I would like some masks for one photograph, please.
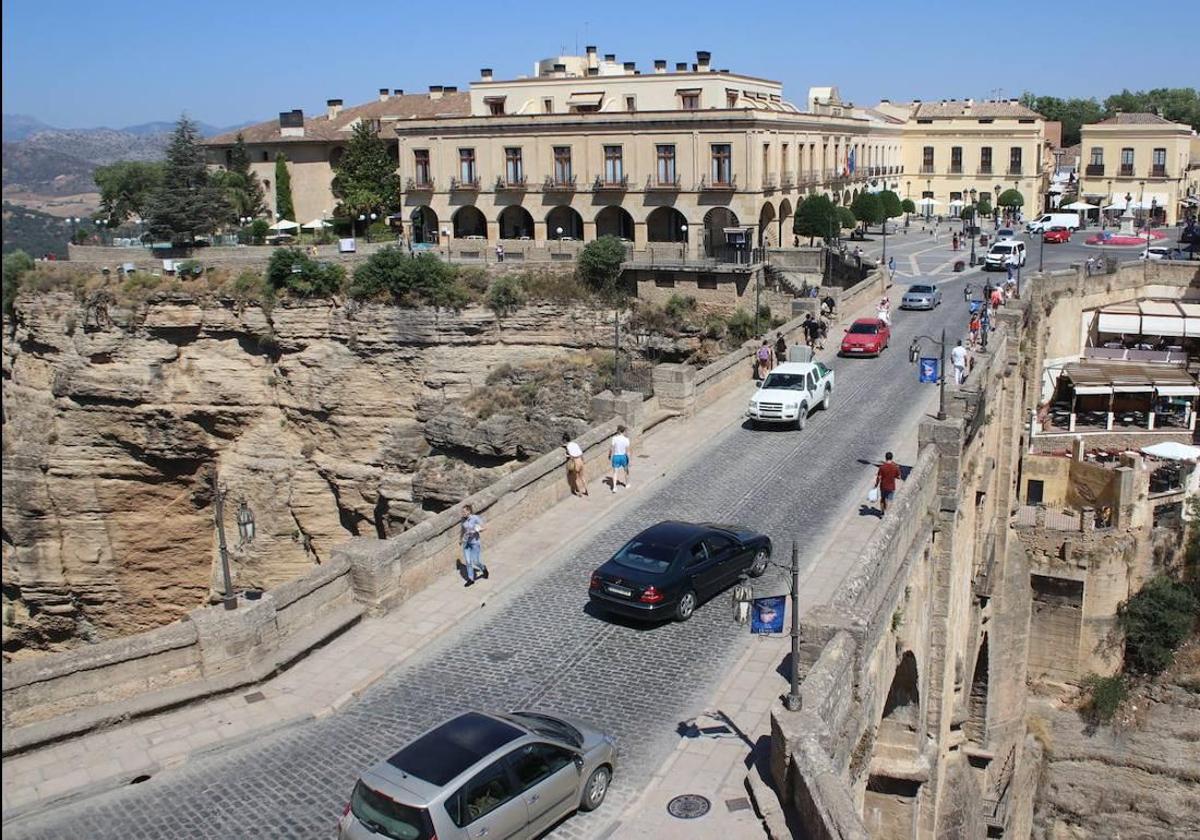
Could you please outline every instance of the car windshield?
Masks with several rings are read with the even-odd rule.
[[[583,747],[583,736],[576,728],[565,722],[552,717],[532,712],[520,711],[511,713],[509,717],[514,721],[544,736],[556,739],[573,745],[578,748]]]
[[[766,378],[762,386],[765,389],[776,389],[797,390],[804,391],[806,378],[803,374],[779,373],[771,373]]]
[[[852,334],[868,334],[873,335],[878,333],[878,325],[871,323],[855,323],[849,328],[848,332]]]
[[[613,561],[620,565],[633,569],[657,573],[662,573],[668,570],[676,556],[676,548],[642,541],[635,539],[628,543],[614,555]]]
[[[1050,232],[1062,232],[1066,230],[1066,228],[1061,226],[1050,227]]]
[[[933,287],[924,285],[914,285],[909,288],[909,293],[920,294],[928,294],[934,292]]]
[[[1009,245],[997,245],[992,248],[992,253],[997,254],[1005,254],[1009,253],[1013,250],[1013,246]]]
[[[396,840],[432,840],[431,824],[426,811],[396,802],[359,781],[356,785],[352,794],[350,808],[356,819],[371,831]]]

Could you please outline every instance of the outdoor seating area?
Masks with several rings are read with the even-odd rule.
[[[1124,362],[1182,364],[1200,359],[1200,302],[1147,299],[1112,305],[1094,312],[1087,333],[1087,345],[1082,352],[1085,359]]]
[[[1092,362],[1066,365],[1057,381],[1054,395],[1047,408],[1043,430],[1047,432],[1083,432],[1193,431],[1195,427],[1195,408],[1200,389],[1195,378],[1181,366],[1114,362]]]

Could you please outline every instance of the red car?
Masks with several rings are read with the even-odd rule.
[[[890,329],[887,323],[882,320],[873,318],[857,319],[846,331],[840,346],[840,355],[847,356],[879,355],[887,347],[890,340]]]
[[[1062,226],[1055,226],[1046,230],[1043,235],[1043,241],[1046,243],[1066,243],[1070,241],[1071,233],[1070,229]]]

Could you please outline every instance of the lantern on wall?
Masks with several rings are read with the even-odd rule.
[[[253,514],[246,501],[244,499],[240,501],[237,513],[237,523],[239,535],[239,544],[246,544],[253,541],[256,533],[256,526]]]

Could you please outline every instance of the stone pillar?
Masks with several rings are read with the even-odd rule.
[[[596,229],[596,224],[594,220],[585,220],[583,223],[583,239],[585,243],[595,240],[597,238]]]
[[[592,413],[595,421],[603,422],[618,416],[629,430],[641,429],[644,421],[644,397],[640,391],[622,391],[615,394],[608,389],[592,397]]]
[[[549,230],[548,223],[543,219],[535,219],[534,224],[534,242],[544,245],[554,232]]]
[[[1151,410],[1148,414],[1148,429],[1152,431],[1155,427],[1155,412]]]
[[[500,237],[500,227],[498,221],[486,220],[487,231],[486,233],[488,242],[493,248]]]
[[[634,221],[634,246],[635,250],[644,250],[647,246],[648,238],[646,221]]]
[[[1082,462],[1084,459],[1084,449],[1082,436],[1077,436],[1072,439],[1072,459],[1077,462]]]
[[[274,655],[278,647],[278,630],[275,620],[275,605],[268,593],[258,602],[239,600],[237,610],[228,610],[220,605],[201,608],[188,612],[188,619],[196,628],[202,669],[205,679],[270,663],[274,667]]]
[[[1113,429],[1114,417],[1114,412],[1110,411],[1106,413],[1106,430],[1110,431]]]
[[[695,410],[695,384],[696,368],[685,364],[658,364],[653,370],[653,386],[659,405],[665,410],[677,412],[689,417]]]

